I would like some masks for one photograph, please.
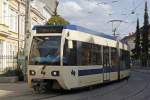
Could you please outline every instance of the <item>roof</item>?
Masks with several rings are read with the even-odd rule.
[[[64,26],[58,25],[53,26],[51,25],[37,25],[33,27],[33,31],[34,30],[41,28],[54,28],[52,27],[59,28],[68,29],[78,31],[87,33],[95,35],[100,36],[104,38],[115,40],[116,40],[116,37],[108,35],[105,34],[101,32],[97,32],[83,27],[75,25],[68,25]]]
[[[131,38],[135,38],[136,34],[136,32],[132,34],[124,37],[122,40],[127,40]],[[140,32],[142,35],[143,28],[145,26],[140,27]],[[150,25],[148,25],[148,26],[150,30]]]
[[[134,32],[134,34],[126,36],[121,40],[125,40],[125,41],[133,37],[135,37],[136,34]]]

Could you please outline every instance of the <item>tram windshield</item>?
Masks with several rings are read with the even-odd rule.
[[[30,54],[29,59],[29,64],[32,65],[60,65],[60,45],[61,37],[59,36],[39,36],[37,37],[33,37],[33,41],[32,42]]]

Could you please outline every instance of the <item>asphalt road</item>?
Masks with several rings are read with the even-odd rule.
[[[10,84],[10,83],[5,84],[0,83],[0,100],[150,100],[150,71],[140,70],[134,70],[136,71],[132,71],[131,76],[128,81],[126,80],[108,85],[104,86],[97,86],[92,89],[85,89],[73,91],[67,93],[57,92],[53,92],[45,94],[37,94],[33,92],[33,90],[28,87],[26,83],[14,83]]]

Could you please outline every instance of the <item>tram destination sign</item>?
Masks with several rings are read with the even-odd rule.
[[[62,33],[63,27],[58,26],[60,27],[57,26],[57,27],[52,26],[54,27],[50,26],[52,27],[40,27],[36,28],[36,33],[42,34],[43,33]]]

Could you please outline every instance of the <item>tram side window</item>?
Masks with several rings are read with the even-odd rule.
[[[80,51],[80,55],[79,53],[80,57],[81,61],[80,59],[81,62],[80,65],[102,65],[102,61],[101,57],[102,59],[101,54],[102,56],[101,51],[101,46],[99,45],[93,44],[82,42],[81,44]]]
[[[120,64],[122,69],[125,69],[125,57],[124,52],[121,48],[120,51]]]
[[[125,51],[125,57],[126,61],[125,59],[126,67],[127,69],[130,68],[130,55],[129,51]]]
[[[125,50],[121,50],[121,65],[124,69],[128,69],[130,66],[130,57],[129,52]]]
[[[102,60],[101,57],[102,59],[101,55],[102,57],[101,50],[101,46],[99,45],[93,44],[82,42],[77,41],[73,41],[73,47],[72,49],[68,48],[68,40],[66,40],[64,48],[64,52],[63,63],[64,65],[73,66],[71,65],[75,66],[79,65],[77,66],[92,65],[102,65]]]
[[[101,58],[102,54],[101,50],[102,46],[98,45],[96,50],[97,54],[96,56],[97,62],[96,64],[98,65],[102,65],[102,56]]]
[[[104,66],[109,66],[110,65],[109,62],[109,47],[104,46],[103,49],[103,62]]]
[[[92,53],[91,60],[91,64],[93,65],[97,65],[97,59],[98,61],[97,56],[97,45],[93,44],[92,43],[91,55]]]
[[[118,63],[117,58],[116,59],[117,55],[117,49],[115,48],[111,48],[111,63],[112,67],[117,67]]]
[[[102,65],[102,61],[101,56],[102,56],[101,51],[101,46],[96,44],[93,44],[92,47],[91,55],[92,53],[91,60],[91,64],[94,65]]]
[[[68,40],[66,39],[64,47],[64,51],[63,60],[63,65],[72,66],[76,66],[77,64],[77,42],[75,41],[73,41],[73,48],[69,48],[68,45]]]
[[[81,45],[82,46],[78,49],[80,49],[80,54],[79,52],[80,58],[80,63],[81,61],[80,65],[90,65],[91,63],[91,55],[92,57],[91,50],[91,44],[82,42]]]

